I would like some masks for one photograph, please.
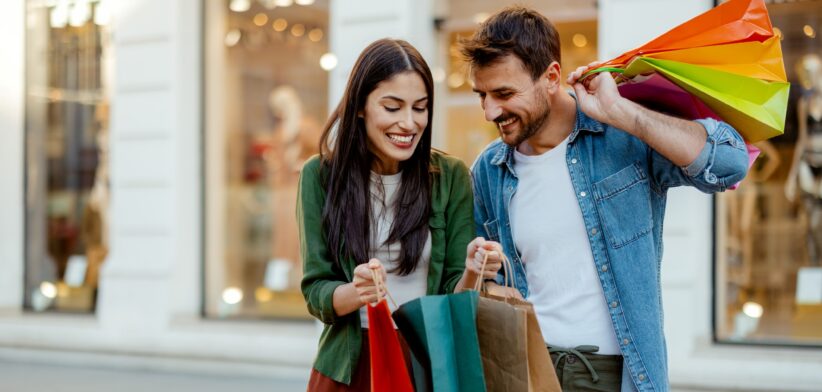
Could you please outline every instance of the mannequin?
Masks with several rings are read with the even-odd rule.
[[[785,187],[785,195],[789,200],[794,201],[800,196],[808,218],[808,248],[811,265],[819,267],[822,256],[822,60],[816,53],[803,56],[797,63],[796,70],[803,92],[799,99],[797,107],[798,123],[798,135],[791,169]]]
[[[108,166],[108,133],[106,127],[100,127],[97,134],[98,156],[98,162],[91,191],[84,209],[81,227],[81,233],[86,251],[87,268],[84,284],[95,289],[98,285],[99,270],[108,253],[108,207],[109,203]],[[108,105],[99,103],[95,115],[95,120],[100,124],[106,124],[108,116]]]
[[[298,230],[295,217],[299,172],[305,159],[318,152],[320,129],[311,119],[304,116],[302,103],[295,89],[290,86],[281,86],[274,89],[269,96],[269,107],[275,119],[275,125],[272,136],[272,150],[265,159],[268,170],[271,193],[272,225],[271,260],[279,259],[281,264],[286,261],[291,263],[289,282],[299,282],[300,269]],[[297,289],[295,285],[288,289]]]

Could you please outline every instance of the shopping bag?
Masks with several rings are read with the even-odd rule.
[[[424,296],[403,304],[393,314],[394,321],[423,370],[427,379],[423,386],[437,392],[465,392],[482,391],[486,389],[477,335],[476,320],[478,293],[473,291],[467,291],[461,293],[444,295]]]
[[[548,350],[531,303],[517,298],[492,295],[482,288],[483,284],[482,279],[478,279],[473,289],[480,292],[477,314],[477,327],[484,372],[489,391],[520,392],[557,392],[561,390]],[[503,254],[504,286],[516,288],[512,278],[513,270],[511,263]],[[482,276],[487,260],[487,254],[481,266],[480,276]]]
[[[686,63],[652,58],[640,57],[631,62],[622,74],[622,78],[631,78],[638,75],[646,75],[655,71],[700,100],[717,115],[736,129],[747,142],[753,143],[782,134],[784,129],[790,83],[784,82],[774,82],[746,77],[731,73]]]
[[[376,392],[414,392],[414,387],[411,380],[405,360],[391,316],[386,299],[382,298],[374,305],[367,303],[369,351],[370,359],[371,391]],[[378,287],[383,286],[382,292],[387,293],[379,274],[372,270],[372,275]]]
[[[602,66],[624,66],[637,56],[672,50],[711,46],[731,43],[757,41],[762,42],[773,36],[773,29],[763,0],[730,0],[699,15],[672,29],[651,41],[639,47],[629,51],[612,60],[607,62]]]
[[[643,57],[682,62],[702,66],[743,76],[770,81],[787,81],[779,37],[774,36],[762,42],[755,41],[666,51],[643,55]]]

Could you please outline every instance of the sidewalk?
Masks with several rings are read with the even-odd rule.
[[[246,378],[148,372],[95,369],[35,364],[19,364],[0,361],[0,392],[23,392],[44,391],[67,392],[218,392],[226,391],[235,392],[304,392],[306,387],[306,379],[308,375],[295,375],[294,379],[262,378]]]

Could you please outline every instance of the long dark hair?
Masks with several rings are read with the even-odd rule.
[[[353,258],[358,263],[367,263],[371,236],[370,171],[375,158],[368,146],[364,120],[357,113],[363,113],[368,96],[381,83],[400,73],[413,72],[419,75],[425,84],[427,95],[428,123],[410,159],[399,163],[402,181],[394,205],[395,216],[386,244],[401,242],[401,250],[398,267],[394,270],[402,276],[413,272],[421,256],[428,234],[428,219],[430,211],[431,180],[430,175],[431,132],[433,109],[433,79],[428,65],[416,49],[404,40],[380,39],[365,48],[354,65],[345,90],[340,102],[327,121],[320,142],[320,156],[326,173],[325,186],[327,194],[323,212],[323,227],[333,260],[339,266],[342,258]]]

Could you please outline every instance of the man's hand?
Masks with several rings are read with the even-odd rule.
[[[364,305],[370,303],[375,303],[386,294],[381,289],[379,298],[377,292],[377,288],[373,279],[372,270],[381,275],[384,282],[386,278],[386,273],[379,260],[374,258],[367,263],[361,264],[355,268],[354,273],[353,283],[360,301]]]
[[[487,259],[481,279],[492,279],[496,277],[502,265],[502,248],[499,243],[492,241],[488,241],[481,237],[478,237],[469,243],[467,250],[467,254],[465,266],[467,270],[479,275],[481,271],[483,261],[487,254]]]
[[[578,101],[582,111],[592,118],[603,123],[614,125],[616,120],[615,117],[621,115],[623,103],[626,102],[620,95],[613,77],[609,72],[602,72],[595,74],[589,76],[580,82],[579,80],[586,70],[597,68],[602,62],[593,62],[587,66],[579,67],[569,75],[567,81],[574,89]]]

